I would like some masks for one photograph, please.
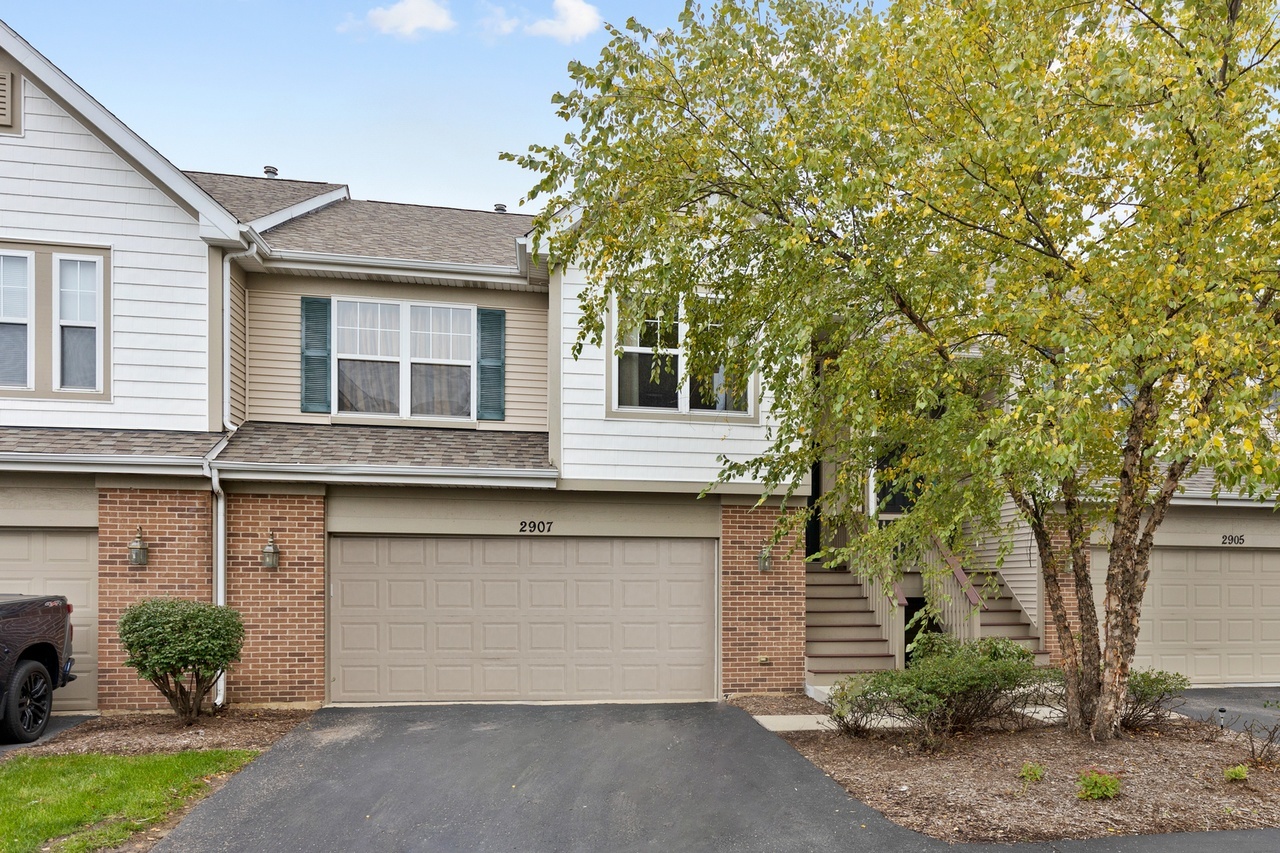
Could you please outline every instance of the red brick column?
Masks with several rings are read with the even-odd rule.
[[[124,608],[144,598],[173,597],[212,601],[212,492],[151,489],[103,488],[99,490],[98,568],[99,622],[99,708],[104,711],[145,710],[169,707],[166,700],[150,683],[140,679],[134,670],[124,665],[125,653],[115,629]],[[150,550],[147,567],[131,567],[128,562],[128,551],[139,524]]]
[[[1065,603],[1071,630],[1078,635],[1080,628],[1079,601],[1077,596],[1074,572],[1071,566],[1064,559],[1064,564],[1057,575]],[[1046,596],[1043,609],[1044,613],[1044,623],[1042,635],[1044,648],[1049,651],[1051,664],[1059,665],[1064,661],[1055,621]],[[1069,540],[1065,529],[1054,530],[1051,541],[1054,549],[1067,554],[1069,547]],[[1086,548],[1086,560],[1090,553]]]
[[[758,552],[771,535],[781,512],[779,507],[722,506],[721,535],[721,617],[722,689],[724,693],[798,691],[804,688],[805,592],[804,556],[802,547],[787,557],[788,546],[784,543],[773,549],[772,570],[761,573],[758,563]]]
[[[228,702],[260,704],[317,704],[325,699],[325,504],[323,496],[234,494],[227,496],[228,556],[228,604],[240,612],[247,632],[240,662],[234,664],[228,677]],[[281,554],[278,570],[261,567],[262,550],[272,529]]]

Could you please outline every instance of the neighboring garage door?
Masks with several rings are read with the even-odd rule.
[[[336,538],[332,541],[329,649],[331,702],[372,702],[478,700],[707,700],[715,698],[715,540],[548,538]]]
[[[1143,604],[1135,667],[1151,667],[1181,673],[1198,685],[1246,683],[1280,683],[1280,550],[1178,547],[1154,547],[1151,559],[1151,573]],[[1108,552],[1095,548],[1092,555],[1096,593],[1101,610]]]
[[[55,693],[55,711],[97,709],[98,594],[97,573],[97,533],[89,530],[31,530],[0,528],[0,592],[40,595],[64,595],[73,606],[74,649],[76,681]]]

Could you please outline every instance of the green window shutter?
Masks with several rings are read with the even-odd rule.
[[[326,298],[302,297],[301,302],[301,412],[331,413],[330,393],[331,383],[330,375],[331,365],[330,352],[331,300]]]
[[[505,311],[494,309],[477,309],[478,338],[478,375],[477,382],[478,394],[477,417],[481,420],[505,420]]]

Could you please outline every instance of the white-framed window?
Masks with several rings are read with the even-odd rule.
[[[719,413],[744,416],[750,414],[750,397],[746,381],[721,364],[712,376],[694,376],[681,381],[682,345],[688,331],[679,307],[674,303],[644,316],[637,328],[620,333],[620,352],[615,359],[615,409],[620,411],[635,410],[661,410],[680,413]]]
[[[55,387],[60,390],[91,391],[100,389],[102,382],[101,335],[102,269],[100,257],[59,254],[53,256],[55,337],[53,349]]]
[[[422,418],[475,419],[475,365],[476,309],[472,306],[336,298],[334,302],[333,391],[334,413]]]
[[[33,383],[34,337],[32,330],[34,299],[34,253],[5,250],[0,252],[0,387],[19,388],[31,388]]]

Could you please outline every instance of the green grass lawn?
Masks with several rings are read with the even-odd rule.
[[[57,851],[90,851],[118,845],[135,832],[148,828],[206,789],[205,778],[221,772],[238,770],[258,754],[250,751],[213,750],[142,756],[76,755],[41,757],[18,756],[0,764],[0,852],[13,853],[39,850],[53,839],[63,838]]]

